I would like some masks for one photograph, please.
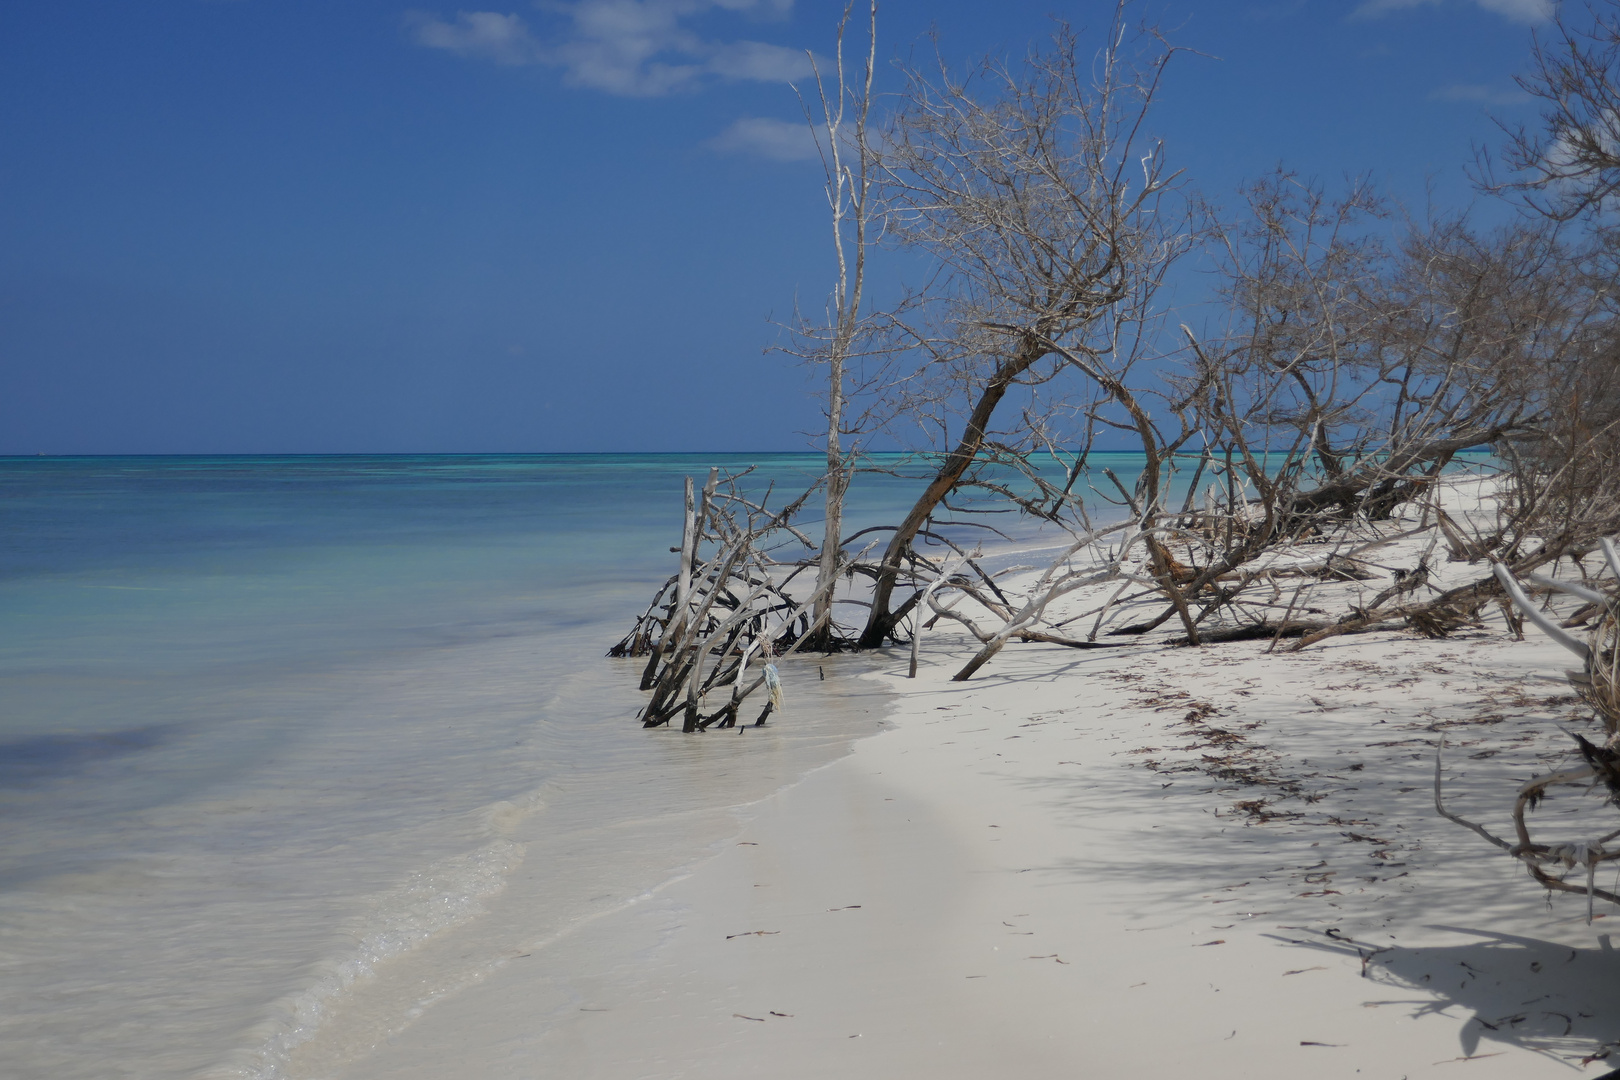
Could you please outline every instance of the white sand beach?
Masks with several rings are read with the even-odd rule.
[[[1014,644],[968,684],[948,677],[971,652],[961,635],[930,636],[921,677],[908,682],[900,654],[880,677],[900,693],[889,729],[774,797],[736,811],[739,832],[714,855],[634,904],[518,953],[479,983],[439,1000],[394,1036],[346,1064],[292,1061],[289,1074],[360,1078],[527,1077],[1254,1077],[1603,1076],[1620,1060],[1582,1061],[1620,1041],[1620,969],[1601,904],[1590,926],[1583,896],[1546,896],[1516,863],[1433,810],[1435,733],[1445,731],[1447,805],[1501,829],[1515,782],[1566,756],[1587,715],[1561,675],[1569,656],[1534,631],[1518,642],[1495,613],[1482,628],[1431,641],[1403,631],[1339,637],[1294,654],[1253,641],[1191,649],[1151,643],[1094,651]],[[1569,794],[1540,811],[1550,828],[1579,804],[1589,828],[1597,798]],[[1482,568],[1450,565],[1439,576],[1466,581]]]

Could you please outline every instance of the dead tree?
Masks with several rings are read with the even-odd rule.
[[[1144,124],[1172,50],[1154,34],[1134,35],[1127,30],[1127,3],[1119,3],[1101,49],[1089,56],[1074,31],[1060,26],[1049,49],[1032,53],[1017,67],[987,60],[964,79],[940,63],[935,71],[906,70],[908,85],[881,154],[892,236],[935,261],[941,288],[931,307],[936,330],[919,335],[928,343],[926,392],[913,397],[933,408],[919,419],[936,425],[941,439],[935,474],[891,535],[874,573],[870,611],[858,643],[867,648],[883,645],[920,593],[896,606],[895,589],[907,580],[913,544],[992,443],[1029,445],[1029,434],[998,438],[996,417],[1005,400],[1026,396],[1070,370],[1053,345],[1105,362],[1112,352],[1110,314],[1189,247],[1184,217],[1173,204],[1175,178]]]
[[[1604,211],[1620,188],[1620,5],[1611,0],[1596,0],[1591,4],[1558,9],[1549,29],[1537,32],[1529,73],[1516,79],[1521,89],[1543,107],[1537,127],[1498,121],[1507,139],[1501,154],[1501,173],[1488,150],[1478,151],[1479,180],[1486,190],[1520,197],[1538,212],[1560,221],[1583,219],[1600,230],[1613,228]]]
[[[838,577],[813,586],[798,600],[788,591],[796,579],[816,564],[812,558],[779,559],[784,543],[802,552],[815,552],[815,546],[792,522],[819,485],[814,485],[778,510],[769,510],[770,490],[756,502],[749,498],[739,482],[753,470],[724,476],[714,468],[697,497],[688,477],[679,570],[659,590],[650,606],[608,654],[617,657],[646,657],[640,687],[652,694],[640,714],[644,727],[663,726],[680,714],[684,732],[736,725],[743,701],[776,678],[774,661],[797,650],[818,628],[817,602],[830,592]],[[774,691],[754,724],[761,726],[779,704],[780,694]],[[760,673],[751,676],[750,667],[758,662]]]
[[[815,81],[814,105],[800,98],[823,165],[837,275],[824,320],[797,319],[793,329],[797,342],[786,350],[826,367],[824,510],[823,536],[818,557],[815,616],[817,644],[826,647],[835,644],[833,609],[835,582],[841,570],[844,500],[853,476],[858,446],[844,447],[848,437],[865,433],[873,423],[872,410],[884,406],[872,393],[884,383],[882,362],[889,350],[871,344],[892,319],[863,312],[867,259],[880,218],[875,203],[875,157],[868,132],[872,103],[877,41],[875,0],[868,5],[864,58],[854,73],[846,69],[845,43],[856,4],[849,0],[838,25],[831,78],[824,78],[817,57],[810,55]],[[851,406],[857,399],[869,402],[867,415],[856,415]]]
[[[792,530],[767,514],[722,530],[707,496],[691,510],[683,567],[622,647],[649,656],[650,723],[684,709],[688,726],[734,721],[735,710],[703,715],[703,697],[747,668],[763,624],[738,611],[796,609],[781,588],[814,565],[809,616],[773,634],[830,644],[836,578],[850,571],[870,581],[869,607],[859,646],[901,639],[909,616],[912,643],[939,618],[960,622],[981,646],[956,677],[969,678],[1013,639],[1093,647],[1100,632],[1135,636],[1176,620],[1188,644],[1265,632],[1296,637],[1296,646],[1395,622],[1438,636],[1468,623],[1503,592],[1494,575],[1430,596],[1427,559],[1362,605],[1336,618],[1304,609],[1302,598],[1324,581],[1363,576],[1356,555],[1391,540],[1396,507],[1420,502],[1456,560],[1498,560],[1525,574],[1620,528],[1620,335],[1608,310],[1613,294],[1554,230],[1526,223],[1483,234],[1461,219],[1407,224],[1391,239],[1388,207],[1358,184],[1336,199],[1282,171],[1247,190],[1243,218],[1214,230],[1227,273],[1224,322],[1166,345],[1158,293],[1176,260],[1193,247],[1209,215],[1187,204],[1145,123],[1172,49],[1153,33],[1129,35],[1121,2],[1102,49],[1087,57],[1067,26],[1018,66],[986,61],[965,78],[913,69],[892,126],[882,139],[866,139],[875,54],[846,82],[842,48],[853,6],[840,25],[835,88],[818,79],[819,119],[808,109],[824,158],[839,274],[825,321],[799,320],[799,354],[828,364],[827,515],[821,540],[789,573],[763,556],[770,534]],[[875,355],[876,324],[860,310],[877,196],[888,236],[932,258],[937,289],[888,329],[907,334],[924,361],[899,384],[881,382],[873,400],[932,429],[932,476],[900,522],[842,537],[841,505],[851,471],[851,365]],[[1073,545],[1018,589],[987,574],[944,524],[962,524],[971,492],[1068,530]],[[1507,460],[1502,514],[1493,529],[1447,518],[1432,495],[1455,454],[1488,443]],[[1087,456],[1102,432],[1129,437],[1144,455],[1141,475],[1129,486],[1107,470],[1088,478]],[[1101,606],[1050,622],[1054,601],[1089,584],[1112,589]],[[849,545],[870,533],[887,541],[875,564],[848,558]],[[1329,551],[1279,571],[1280,555],[1323,541]],[[1121,628],[1118,624],[1150,603],[1152,617]],[[928,543],[955,549],[959,558],[930,556]],[[1278,576],[1301,579],[1285,602]],[[1084,639],[1065,626],[1094,618]]]
[[[1460,219],[1404,225],[1396,242],[1387,239],[1387,208],[1358,184],[1336,198],[1284,171],[1248,188],[1245,215],[1216,231],[1227,274],[1226,323],[1200,337],[1187,330],[1192,356],[1176,377],[1195,404],[1193,425],[1204,445],[1205,469],[1185,502],[1186,558],[1199,567],[1143,631],[1180,617],[1191,599],[1195,625],[1227,615],[1241,623],[1238,598],[1259,579],[1280,549],[1309,540],[1347,549],[1380,541],[1396,505],[1426,500],[1458,451],[1486,444],[1508,449],[1541,440],[1572,412],[1550,388],[1581,368],[1599,306],[1591,289],[1569,287],[1574,257],[1552,231],[1530,222],[1482,234]],[[1296,618],[1299,590],[1270,627],[1297,636],[1296,646],[1398,620],[1424,632],[1444,633],[1477,617],[1481,604],[1502,594],[1488,573],[1464,589],[1426,598],[1409,578],[1356,611],[1311,625]],[[1476,558],[1495,554],[1525,571],[1556,557],[1595,525],[1591,512],[1573,513],[1571,528],[1547,528],[1548,483],[1591,455],[1575,452],[1524,488],[1530,501],[1493,533],[1465,543]]]

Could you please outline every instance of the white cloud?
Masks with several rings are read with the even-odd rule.
[[[799,51],[755,41],[714,41],[703,38],[686,25],[691,19],[716,10],[760,18],[783,17],[791,8],[792,0],[576,0],[572,3],[538,0],[535,6],[563,22],[556,34],[537,39],[519,15],[490,12],[460,12],[452,24],[420,13],[410,17],[418,44],[506,64],[537,63],[560,67],[568,84],[628,96],[656,96],[694,87],[707,78],[784,82],[810,75],[809,60]]]
[[[707,147],[725,153],[751,154],[777,161],[795,161],[813,159],[818,156],[815,138],[806,122],[794,123],[770,118],[744,117],[735,121],[720,134],[704,142]]]
[[[1475,0],[1481,7],[1521,22],[1532,23],[1551,19],[1556,12],[1554,0]]]
[[[727,78],[763,81],[788,81],[812,75],[810,65],[805,51],[750,41],[742,41],[721,46],[714,51],[710,61],[711,70]],[[785,77],[783,72],[792,72]]]
[[[489,59],[502,64],[517,65],[535,61],[540,55],[540,46],[530,35],[522,20],[516,15],[503,15],[491,12],[460,12],[454,23],[446,23],[423,13],[413,12],[407,16],[417,42],[428,47],[445,49],[460,56]]]
[[[1530,23],[1540,22],[1550,18],[1555,14],[1556,0],[1471,0],[1479,7],[1519,22]],[[1394,11],[1417,7],[1438,5],[1445,0],[1365,0],[1351,13],[1358,17],[1375,17]]]
[[[1466,102],[1500,105],[1520,104],[1530,99],[1530,95],[1517,88],[1508,89],[1496,88],[1481,84],[1454,84],[1434,90],[1430,95],[1431,100]]]

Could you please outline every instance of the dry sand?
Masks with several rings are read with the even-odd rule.
[[[1569,754],[1560,725],[1585,730],[1584,713],[1559,675],[1569,656],[1540,637],[1514,641],[1500,621],[1438,642],[1394,632],[1339,638],[1297,654],[1266,655],[1263,642],[1188,649],[1152,644],[1084,653],[1046,645],[1012,645],[969,684],[947,681],[970,651],[960,635],[932,637],[922,677],[908,682],[900,654],[883,675],[902,695],[891,729],[764,803],[740,809],[738,837],[682,879],[498,969],[480,984],[441,1001],[342,1076],[348,1080],[465,1077],[733,1078],[1222,1077],[1514,1077],[1604,1075],[1620,1061],[1581,1061],[1620,1041],[1620,965],[1606,931],[1620,916],[1587,922],[1584,898],[1545,896],[1514,862],[1434,813],[1431,790],[1435,733],[1447,731],[1447,802],[1501,827],[1514,782]],[[1572,793],[1540,812],[1553,833],[1563,819],[1575,840],[1604,814]]]

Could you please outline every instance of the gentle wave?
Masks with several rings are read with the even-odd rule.
[[[359,941],[352,954],[336,962],[307,989],[272,1010],[275,1017],[264,1025],[272,1031],[244,1065],[227,1065],[203,1074],[211,1080],[277,1080],[291,1051],[312,1038],[324,1020],[331,1002],[359,981],[374,976],[379,964],[413,950],[442,932],[466,923],[484,912],[484,902],[505,887],[510,872],[523,860],[524,847],[501,839],[468,854],[449,857],[416,874],[401,887],[375,900],[375,910],[357,935]]]
[[[678,532],[680,475],[701,461],[498,459],[0,462],[9,531],[0,536],[0,751],[0,926],[0,1031],[9,1074],[24,1078],[276,1077],[356,1055],[480,972],[652,890],[735,829],[729,808],[770,794],[874,730],[883,709],[873,692],[837,675],[850,658],[807,661],[787,716],[768,729],[689,736],[637,727],[636,664],[601,657],[668,570],[670,532]],[[776,470],[795,485],[805,462],[792,457]]]

